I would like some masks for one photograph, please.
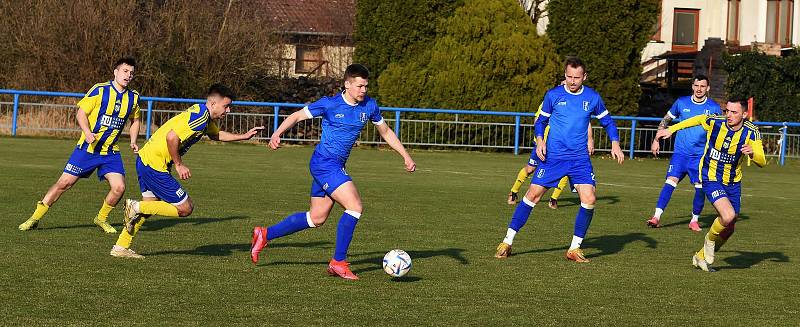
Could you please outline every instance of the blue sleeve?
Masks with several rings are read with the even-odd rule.
[[[308,105],[303,109],[308,117],[311,118],[322,116],[327,108],[330,102],[327,97],[324,97]]]
[[[680,110],[678,105],[680,101],[679,99],[677,100],[676,100],[668,111],[667,113],[672,119],[676,119],[679,118],[680,114]]]
[[[611,141],[619,141],[619,136],[617,128],[615,122],[611,117],[609,112],[606,108],[602,99],[598,95],[597,104],[594,109],[594,113],[602,126],[604,127]]]
[[[717,104],[716,103],[713,107],[712,113],[711,111],[710,114],[712,115],[720,115],[722,114],[721,107]]]
[[[545,131],[549,123],[549,120],[553,110],[552,106],[552,102],[550,98],[550,92],[547,92],[544,97],[540,113],[535,123],[535,135],[538,137],[544,137]]]
[[[382,116],[381,111],[376,102],[374,100],[370,102],[373,109],[370,115],[370,120],[376,125],[383,124],[384,120]]]

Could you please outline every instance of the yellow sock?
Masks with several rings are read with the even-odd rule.
[[[179,217],[178,211],[177,207],[163,201],[140,201],[139,204],[139,212],[143,214],[150,215],[158,215],[168,217]]]
[[[719,217],[717,217],[714,221],[706,236],[707,239],[715,242],[719,242],[721,240],[720,233],[722,233],[726,227],[722,225],[722,224]]]
[[[107,221],[109,214],[114,208],[114,206],[112,206],[103,201],[103,203],[97,215],[97,219],[100,221]]]
[[[563,190],[567,185],[569,180],[569,178],[565,176],[560,181],[558,185],[553,191],[551,198],[557,200],[560,196]]]
[[[705,260],[704,252],[704,248],[701,247],[699,251],[697,253],[696,251],[696,256],[701,259],[704,260]]]
[[[117,240],[116,245],[126,248],[130,248],[133,238],[137,233],[140,228],[146,220],[145,218],[141,218],[134,227],[134,231],[133,235],[129,234],[125,228],[123,228],[121,233]]]
[[[513,193],[518,193],[522,185],[529,176],[529,175],[526,170],[526,167],[523,167],[518,173],[517,177],[511,189],[512,194]]]
[[[49,206],[45,204],[41,201],[37,202],[36,208],[30,219],[34,219],[38,221],[39,220],[45,215],[49,208]]]

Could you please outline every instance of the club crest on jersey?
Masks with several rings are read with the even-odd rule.
[[[363,124],[364,123],[367,121],[367,114],[365,112],[361,112],[360,115],[360,120]]]
[[[589,109],[589,103],[591,102],[587,101],[583,101],[583,109],[584,111],[588,111]]]

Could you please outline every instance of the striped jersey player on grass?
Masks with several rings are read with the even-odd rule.
[[[679,182],[688,175],[690,182],[694,184],[695,192],[692,211],[692,217],[688,226],[693,231],[697,232],[701,231],[698,220],[704,206],[705,194],[702,189],[698,168],[703,154],[706,141],[706,132],[700,125],[679,131],[676,137],[674,151],[667,170],[665,183],[659,195],[654,214],[646,223],[653,228],[661,227],[660,218]],[[705,75],[697,75],[693,80],[692,88],[693,95],[682,97],[676,100],[659,125],[659,130],[665,129],[672,119],[678,119],[685,120],[698,115],[711,115],[720,114],[721,110],[718,104],[708,97],[709,81]],[[661,146],[655,139],[651,148]]]
[[[387,125],[382,117],[376,101],[366,95],[369,73],[366,67],[360,64],[351,64],[346,68],[344,80],[344,91],[339,94],[321,99],[290,115],[272,135],[269,146],[273,149],[279,149],[282,134],[300,121],[322,116],[322,134],[320,143],[316,147],[309,163],[309,168],[312,178],[310,197],[310,209],[305,212],[295,212],[270,227],[256,226],[253,230],[251,252],[251,259],[255,265],[259,259],[259,255],[268,242],[306,229],[318,227],[325,223],[334,204],[337,203],[345,209],[337,225],[335,249],[327,269],[328,274],[350,280],[357,280],[358,276],[352,272],[346,259],[349,246],[352,240],[356,225],[362,216],[362,202],[355,184],[345,169],[352,147],[368,121],[374,124],[382,139],[403,158],[406,171],[414,172],[417,166],[396,135]]]
[[[594,90],[582,84],[587,77],[586,67],[579,58],[571,57],[565,61],[565,72],[566,84],[547,91],[544,98],[542,112],[536,122],[537,157],[541,160],[527,192],[513,214],[504,239],[497,247],[495,257],[504,259],[510,255],[514,237],[527,221],[534,207],[539,201],[548,188],[555,187],[564,176],[568,176],[577,190],[581,203],[575,222],[573,238],[566,255],[567,260],[583,263],[590,262],[584,255],[580,247],[593,217],[595,202],[595,176],[587,147],[587,131],[591,117],[594,114],[608,134],[612,142],[611,156],[621,164],[625,158],[621,150],[616,126],[598,93]],[[550,126],[548,137],[544,140],[546,126]]]
[[[140,124],[139,95],[137,91],[127,88],[133,78],[136,63],[134,58],[125,57],[116,61],[113,67],[114,77],[111,81],[95,84],[77,104],[76,119],[82,132],[80,137],[58,180],[51,186],[30,217],[17,228],[22,231],[35,229],[50,207],[81,178],[87,178],[96,170],[100,181],[107,180],[110,188],[93,223],[107,233],[118,232],[107,221],[108,216],[124,194],[125,188],[125,171],[117,142],[126,122],[130,119],[130,147],[134,154],[138,152],[137,140]]]
[[[232,102],[235,98],[234,92],[223,84],[214,84],[208,89],[206,103],[196,104],[162,124],[142,148],[136,162],[136,168],[142,200],[138,201],[127,199],[125,203],[125,228],[120,234],[116,243],[110,251],[110,256],[141,259],[143,256],[130,249],[134,237],[147,218],[153,215],[168,217],[187,217],[193,212],[194,204],[188,194],[171,174],[173,168],[181,180],[187,180],[192,176],[191,171],[183,161],[183,157],[192,146],[206,135],[211,139],[225,142],[246,140],[250,139],[262,130],[263,126],[255,127],[243,134],[234,134],[220,130],[216,121],[224,117],[230,111]]]
[[[705,195],[719,214],[704,238],[703,246],[692,257],[692,265],[705,271],[714,271],[710,266],[715,260],[715,252],[728,241],[734,232],[735,223],[740,211],[741,199],[742,163],[745,157],[750,158],[757,166],[762,167],[767,164],[759,129],[747,119],[747,101],[735,99],[727,102],[724,116],[714,115],[699,115],[659,131],[656,136],[656,140],[668,138],[677,131],[695,126],[701,126],[708,133],[704,154],[700,162],[699,170]],[[654,152],[658,152],[659,148],[655,147]]]

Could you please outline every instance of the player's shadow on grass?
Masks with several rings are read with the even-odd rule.
[[[580,206],[580,200],[577,194],[575,194],[574,197],[570,197],[565,199],[563,197],[558,200],[558,204],[559,208],[564,207]],[[601,196],[596,198],[596,203],[607,204],[615,204],[620,202],[618,196]],[[549,197],[543,197],[542,202],[549,201]]]
[[[619,253],[624,249],[626,245],[636,242],[644,242],[648,248],[656,248],[658,243],[656,240],[643,233],[633,233],[617,235],[605,235],[597,237],[593,237],[585,240],[582,244],[583,249],[590,249],[599,250],[598,254],[593,251],[588,251],[586,258],[592,258]],[[567,251],[568,246],[553,248],[531,250],[517,253],[513,255],[520,255],[532,253],[539,253],[557,251]]]
[[[710,215],[702,215],[699,221],[702,229],[709,228],[717,216],[715,213]],[[662,224],[660,228],[664,228],[676,226],[687,226],[691,220],[691,216],[683,216],[684,219],[680,221],[676,221],[666,224]],[[737,221],[749,220],[751,218],[746,215],[741,215],[737,217]]]
[[[162,251],[144,254],[152,256],[163,255],[191,255],[214,256],[229,256],[240,253],[248,253],[250,250],[250,246],[249,242],[244,244],[213,244],[200,246],[194,249],[184,250]],[[313,242],[304,242],[286,243],[270,244],[268,249],[271,248],[298,247],[303,248],[332,248],[332,243],[327,241],[315,241]]]
[[[231,216],[222,218],[196,217],[154,217],[147,220],[141,227],[141,231],[156,231],[167,228],[170,228],[180,224],[191,224],[194,226],[205,225],[205,224],[222,222],[249,218],[249,216]]]
[[[719,253],[737,253],[733,256],[724,258],[722,261],[728,264],[728,266],[714,267],[719,270],[728,269],[747,269],[764,261],[777,262],[789,262],[789,257],[781,252],[759,252],[737,251],[722,251]]]
[[[359,267],[351,269],[356,274],[370,271],[381,270],[383,257],[386,253],[378,251],[359,253],[351,255],[350,258],[359,258],[350,260],[351,267]],[[408,251],[413,263],[417,262],[424,259],[436,257],[449,257],[464,265],[470,264],[467,258],[463,255],[464,249],[456,248],[446,248],[438,250],[430,250]],[[326,261],[316,261],[312,262],[270,262],[262,266],[279,265],[324,265],[329,263]],[[422,279],[418,277],[405,277],[395,281],[402,282],[412,282]]]

